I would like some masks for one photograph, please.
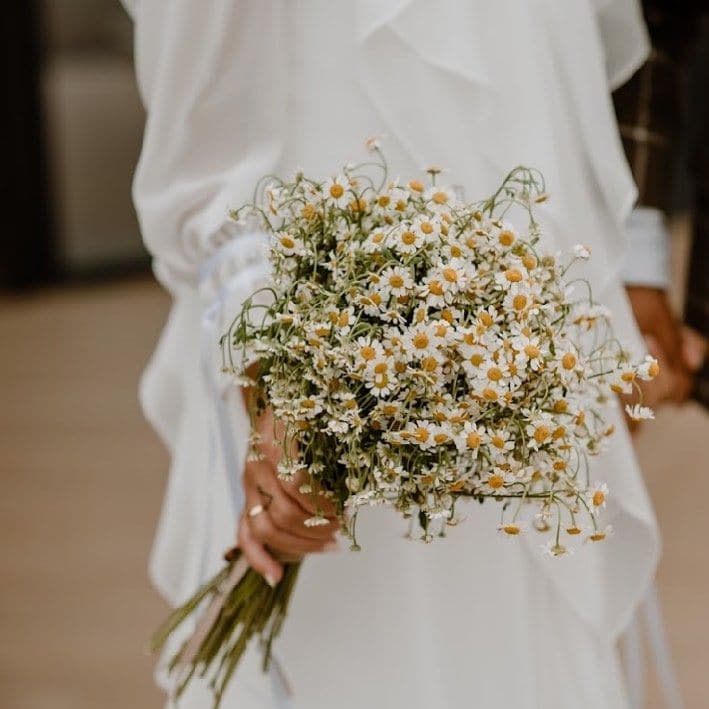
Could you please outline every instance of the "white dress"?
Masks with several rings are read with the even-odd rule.
[[[524,163],[542,169],[553,197],[543,215],[548,249],[587,243],[593,251],[588,274],[597,296],[614,310],[617,330],[624,340],[639,341],[617,276],[626,239],[621,225],[636,196],[615,128],[609,89],[633,73],[648,48],[637,6],[633,1],[407,0],[140,0],[129,5],[135,20],[137,75],[148,115],[143,149],[135,183],[135,198],[146,244],[155,257],[155,274],[175,297],[170,317],[140,389],[145,412],[173,454],[170,478],[151,563],[154,584],[173,602],[180,601],[221,564],[221,553],[233,541],[236,511],[232,491],[241,467],[226,465],[214,398],[228,404],[237,461],[244,457],[246,425],[239,392],[213,383],[218,331],[263,277],[263,254],[234,230],[226,211],[250,199],[256,180],[268,173],[290,174],[297,166],[324,178],[345,162],[362,160],[364,138],[382,133],[392,172],[408,178],[432,162],[446,168],[446,179],[475,199],[490,194],[510,167]],[[621,424],[611,451],[596,462],[595,476],[608,482],[613,494],[608,515],[616,534],[608,543],[583,547],[574,557],[555,561],[540,558],[538,536],[509,544],[495,532],[498,511],[491,505],[469,507],[468,519],[441,542],[425,546],[403,538],[404,526],[394,513],[380,508],[362,516],[360,527],[364,551],[307,558],[277,652],[295,690],[291,706],[310,709],[457,707],[533,709],[610,709],[628,704],[615,644],[652,578],[659,550],[655,522],[629,440]],[[239,670],[223,705],[228,709],[279,707],[279,682],[261,673],[253,653]],[[179,706],[210,707],[209,690],[197,681]]]

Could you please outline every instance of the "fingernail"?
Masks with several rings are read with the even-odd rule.
[[[271,575],[267,573],[264,577],[267,583],[271,588],[275,588],[275,587],[277,583],[276,579]]]
[[[323,547],[323,551],[328,553],[331,552],[341,551],[342,547],[340,545],[337,541],[333,541],[328,543]]]

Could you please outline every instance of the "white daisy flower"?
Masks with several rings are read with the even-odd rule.
[[[625,411],[630,418],[635,421],[650,420],[655,418],[653,410],[651,408],[638,404],[632,406],[628,405],[625,406]]]
[[[657,359],[649,355],[646,355],[645,360],[638,366],[637,371],[638,377],[645,381],[653,380],[660,372],[660,368]]]
[[[455,437],[455,441],[459,451],[471,451],[477,453],[481,446],[488,442],[489,438],[484,428],[473,422],[466,421],[461,429]]]
[[[576,244],[573,248],[573,253],[575,258],[583,260],[586,260],[590,258],[591,254],[589,247],[581,244]]]
[[[380,288],[385,292],[390,294],[396,298],[406,295],[410,291],[413,286],[413,281],[409,269],[398,266],[394,266],[386,269],[379,274],[380,284]]]
[[[498,458],[505,455],[515,447],[515,442],[509,430],[504,428],[495,428],[488,431],[488,448],[494,458]]]
[[[555,540],[551,540],[541,547],[541,552],[543,555],[552,557],[569,556],[573,555],[575,551],[573,547],[569,547],[555,541]]]
[[[323,185],[323,193],[327,202],[335,205],[341,208],[345,208],[352,199],[350,180],[344,175],[338,175],[326,181]]]
[[[273,240],[274,248],[280,253],[286,256],[302,255],[305,254],[305,247],[301,239],[287,232],[280,232],[274,235]]]
[[[404,222],[390,232],[387,239],[387,245],[398,253],[405,255],[411,255],[417,252],[424,244],[424,239],[422,234],[414,230],[411,224]]]
[[[501,523],[498,527],[498,531],[511,537],[519,536],[525,532],[528,526],[527,521],[517,520],[509,520]]]
[[[606,483],[595,483],[588,491],[586,495],[589,506],[594,513],[605,507],[609,491],[608,487]]]

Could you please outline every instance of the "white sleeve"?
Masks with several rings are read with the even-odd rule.
[[[666,226],[663,213],[657,209],[645,207],[636,207],[629,216],[626,225],[629,241],[621,274],[623,280],[627,285],[644,286],[653,288],[666,289],[669,284],[669,243],[670,235]]]
[[[145,244],[154,257],[156,274],[169,288],[180,282],[196,283],[201,265],[214,254],[215,249],[235,236],[235,227],[227,211],[250,200],[257,180],[275,170],[280,156],[285,122],[286,79],[284,75],[281,36],[283,30],[280,3],[237,2],[222,0],[200,3],[189,0],[155,0],[131,4],[135,25],[135,50],[137,79],[147,113],[143,146],[132,190]]]

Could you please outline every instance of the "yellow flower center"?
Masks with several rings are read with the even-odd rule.
[[[439,281],[435,280],[429,283],[428,288],[430,293],[434,295],[439,296],[443,295],[443,288]]]
[[[514,234],[508,230],[504,230],[500,232],[498,239],[500,243],[505,246],[510,246],[514,243],[515,239]]]
[[[575,526],[571,526],[566,529],[567,534],[572,535],[577,535],[581,533],[582,531],[579,527]]]
[[[390,199],[389,195],[380,195],[377,201],[380,207],[385,207],[389,205],[391,200]]]
[[[424,349],[428,346],[429,342],[429,336],[425,333],[417,333],[414,337],[412,341],[413,344],[416,349]]]
[[[455,245],[454,245],[450,247],[450,252],[452,257],[456,258],[462,256],[462,251],[459,246]]]
[[[450,283],[458,283],[458,274],[456,270],[451,267],[445,267],[442,272],[445,280]]]
[[[329,190],[330,196],[336,199],[341,197],[344,193],[344,189],[342,185],[336,183],[331,186]]]
[[[366,346],[361,347],[359,352],[361,357],[366,361],[370,361],[375,358],[376,352],[374,348],[368,345],[364,345]]]
[[[561,472],[567,469],[567,465],[566,461],[560,460],[556,460],[553,465],[553,469],[558,472]]]
[[[487,312],[483,312],[480,316],[480,320],[482,324],[488,327],[492,325],[494,321],[492,316],[488,313]]]
[[[493,489],[499,489],[504,487],[504,479],[502,475],[496,473],[489,476],[487,482],[488,486]]]
[[[387,370],[387,364],[383,362],[379,362],[381,363],[377,363],[374,367],[374,372],[377,374],[382,374],[386,372]]]
[[[414,434],[415,439],[421,443],[425,443],[430,437],[430,433],[428,429],[424,427],[418,427]]]
[[[625,382],[631,382],[635,380],[635,376],[634,372],[625,372],[621,375],[621,379]]]
[[[309,409],[314,409],[316,405],[315,401],[311,399],[304,399],[301,403],[302,408]]]
[[[413,180],[408,183],[409,188],[413,191],[421,193],[425,190],[423,183],[417,180]]]
[[[522,260],[524,266],[529,270],[534,269],[537,265],[537,260],[534,256],[530,255],[525,255]]]
[[[605,501],[605,494],[602,490],[598,490],[594,492],[592,499],[594,506],[601,506]]]
[[[573,352],[568,352],[563,355],[561,362],[564,369],[569,370],[573,369],[577,363],[577,358]]]
[[[306,219],[311,219],[316,216],[317,211],[314,206],[315,205],[310,204],[306,204],[301,211],[301,215]]]
[[[409,246],[414,244],[416,240],[416,237],[413,231],[407,230],[402,233],[401,239],[404,244]]]
[[[404,281],[402,276],[398,274],[394,274],[390,276],[389,282],[390,286],[394,288],[400,288],[404,285]]]
[[[553,403],[553,409],[554,413],[565,413],[568,409],[568,403],[564,400],[559,400]]]
[[[515,268],[510,268],[505,271],[505,276],[508,281],[514,283],[519,282],[523,279],[523,275],[521,271]]]
[[[386,416],[392,416],[396,414],[398,410],[397,406],[390,404],[384,405],[383,412]]]
[[[375,233],[372,237],[372,241],[377,244],[381,243],[384,239],[386,235],[382,232],[377,232],[379,233]]]
[[[543,425],[539,425],[536,429],[534,433],[534,439],[540,444],[544,443],[551,434],[549,428]]]
[[[284,235],[280,237],[280,242],[283,247],[289,249],[295,247],[295,240],[288,235]]]
[[[438,191],[433,194],[432,199],[435,203],[440,205],[445,204],[448,200],[448,196],[446,192],[442,191]]]
[[[450,324],[452,324],[454,320],[454,315],[452,311],[448,309],[443,309],[440,314],[442,319]]]
[[[497,435],[496,435],[491,438],[491,442],[495,447],[499,449],[503,449],[505,444],[504,440],[501,436]]]
[[[648,370],[648,375],[653,378],[657,376],[660,372],[660,367],[657,361],[654,361],[649,365]]]
[[[529,344],[524,347],[524,351],[526,355],[530,358],[534,358],[539,357],[540,353],[539,348],[531,344]]]
[[[504,525],[501,527],[502,531],[509,535],[515,536],[521,534],[521,526],[511,523]]]
[[[430,222],[426,221],[425,221],[421,223],[420,228],[423,233],[428,235],[432,233],[433,231],[433,227]]]
[[[488,379],[492,381],[498,381],[502,378],[503,374],[501,370],[497,367],[492,367],[488,370],[487,375]]]
[[[434,439],[435,443],[439,445],[445,443],[449,440],[449,436],[446,433],[440,432],[434,435]]]
[[[470,356],[469,360],[472,365],[476,367],[480,366],[480,365],[483,361],[483,355],[479,353],[475,353]]]
[[[527,296],[519,294],[514,297],[512,302],[513,304],[513,308],[518,311],[522,310],[526,307],[527,303]]]
[[[471,449],[475,449],[479,447],[481,443],[481,438],[479,434],[471,431],[467,435],[466,439],[466,443],[467,447]]]
[[[422,360],[421,366],[423,370],[430,373],[436,370],[438,366],[437,360],[433,357],[427,357]]]
[[[482,393],[483,398],[489,401],[494,401],[498,399],[498,393],[493,389],[489,388],[485,388]]]
[[[436,336],[441,337],[445,337],[448,331],[448,327],[447,326],[442,324],[438,324],[436,327],[435,332]]]

